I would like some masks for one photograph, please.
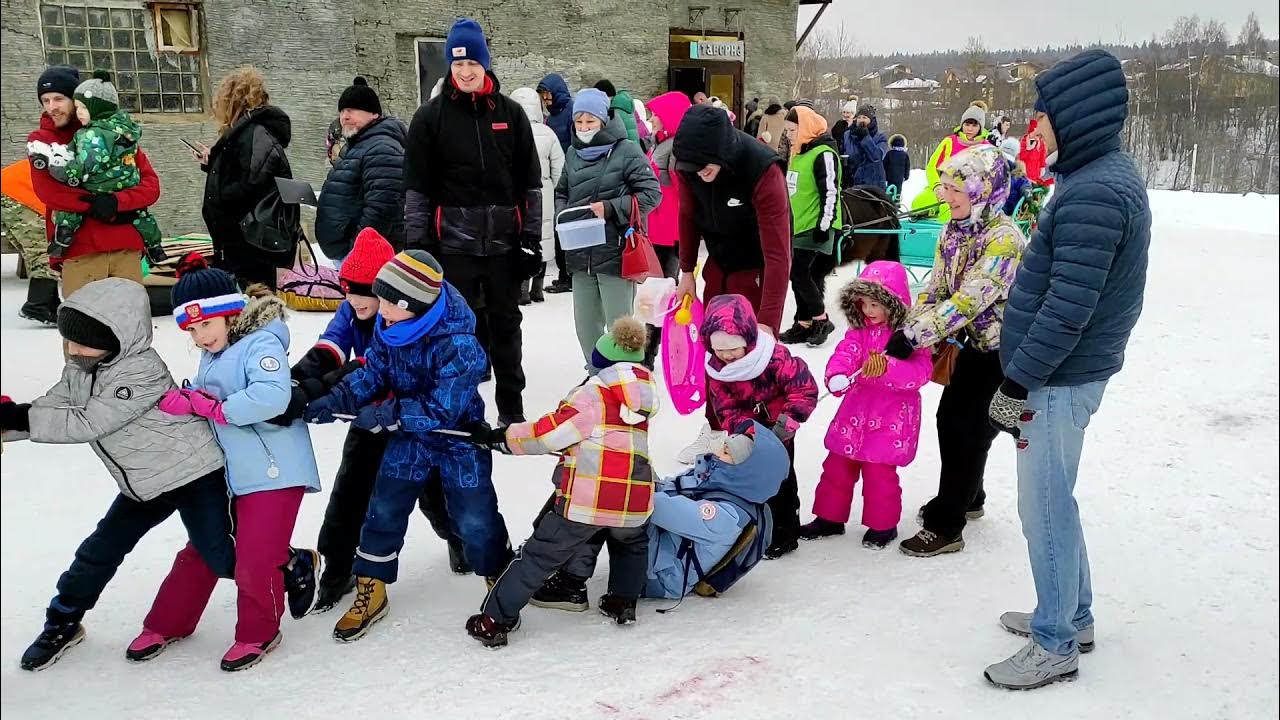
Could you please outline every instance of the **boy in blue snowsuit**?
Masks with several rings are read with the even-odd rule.
[[[286,425],[301,417],[308,403],[326,395],[348,374],[361,366],[373,337],[379,302],[371,289],[379,270],[396,255],[394,248],[375,228],[365,228],[358,233],[352,249],[340,269],[339,280],[346,297],[315,344],[291,369],[293,388],[289,409],[271,422]],[[312,613],[327,612],[355,588],[355,581],[351,571],[369,501],[390,434],[375,433],[353,426],[348,432],[318,538],[317,550],[326,558]],[[460,539],[452,533],[445,510],[441,483],[435,478],[427,484],[418,504],[437,535],[448,542],[451,569],[457,574],[470,574]]]
[[[752,519],[762,526],[771,525],[756,515],[758,509],[768,513],[766,504],[789,473],[790,461],[785,447],[769,428],[754,422],[742,432],[727,437],[715,453],[702,455],[691,469],[680,475],[661,481],[657,487],[649,528],[649,571],[644,597],[680,599],[699,583],[697,567],[708,573],[727,555]],[[686,541],[692,545],[692,556],[679,554]],[[766,547],[771,539],[765,538],[761,547]]]
[[[388,612],[385,584],[395,582],[409,516],[428,482],[441,481],[452,530],[462,539],[466,557],[480,576],[496,578],[512,557],[506,529],[491,480],[492,455],[456,436],[438,431],[459,431],[484,421],[484,406],[477,389],[486,366],[486,356],[475,336],[475,317],[458,291],[444,280],[439,263],[426,251],[410,250],[397,255],[378,272],[372,288],[381,305],[363,367],[352,372],[328,395],[309,404],[304,416],[308,421],[323,423],[347,416],[356,428],[390,435],[369,503],[352,569],[356,577],[357,597],[335,627],[334,637],[341,641],[355,641]]]

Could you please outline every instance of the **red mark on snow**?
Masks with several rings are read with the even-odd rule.
[[[651,717],[670,717],[674,708],[683,705],[703,707],[709,702],[730,699],[730,692],[764,672],[767,664],[765,660],[757,656],[748,655],[739,657],[715,659],[701,670],[692,670],[690,674],[650,697],[637,703],[629,702],[622,704],[633,706],[625,709],[617,705],[599,700],[594,701],[595,709],[600,716],[624,720],[646,720]]]

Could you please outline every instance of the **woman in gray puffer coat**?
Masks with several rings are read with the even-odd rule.
[[[632,222],[633,198],[637,201],[641,217],[633,219],[638,223],[661,202],[661,188],[646,157],[638,144],[627,140],[626,129],[620,118],[610,115],[608,97],[599,90],[589,88],[580,91],[575,98],[573,108],[575,133],[556,192],[556,212],[571,208],[585,208],[581,213],[566,213],[564,220],[585,219],[591,213],[605,220],[605,241],[603,245],[566,251],[566,265],[573,278],[573,295],[576,332],[588,371],[592,372],[591,356],[597,340],[616,319],[631,313],[634,296],[634,283],[621,278],[623,241]]]
[[[52,663],[85,636],[80,620],[94,605],[119,566],[144,535],[176,511],[186,527],[190,542],[215,575],[231,578],[235,557],[222,450],[215,440],[208,420],[195,416],[178,417],[162,413],[155,405],[165,392],[176,387],[166,365],[153,348],[150,303],[142,285],[124,278],[110,278],[89,283],[66,299],[59,312],[58,329],[68,343],[68,357],[59,382],[31,404],[0,403],[0,430],[24,433],[35,443],[90,445],[121,490],[91,535],[81,543],[70,566],[57,581],[57,593],[47,610],[44,630],[22,657],[21,667],[37,671]],[[150,659],[135,654],[132,645],[127,654],[133,660]]]

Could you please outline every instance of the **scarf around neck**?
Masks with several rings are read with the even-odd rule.
[[[707,374],[716,380],[723,382],[734,382],[751,381],[761,376],[771,360],[776,344],[776,339],[768,333],[760,331],[755,347],[741,358],[725,365],[718,370],[713,367],[711,363],[714,353],[708,353],[706,364]]]
[[[428,334],[439,322],[444,317],[447,307],[447,293],[441,292],[436,301],[425,313],[413,319],[396,323],[388,328],[379,315],[375,327],[375,333],[380,338],[390,347],[403,347],[419,340]]]

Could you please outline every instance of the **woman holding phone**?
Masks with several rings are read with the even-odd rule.
[[[196,143],[186,143],[207,175],[203,200],[202,213],[214,246],[214,265],[233,274],[242,287],[252,283],[263,283],[274,290],[276,286],[276,268],[291,264],[292,258],[258,249],[247,243],[240,227],[240,220],[255,208],[260,201],[276,189],[275,177],[292,178],[291,170],[285,151],[291,136],[290,118],[280,108],[270,105],[264,78],[258,70],[246,66],[233,71],[222,80],[214,101],[214,115],[220,126],[220,137],[212,148]]]

